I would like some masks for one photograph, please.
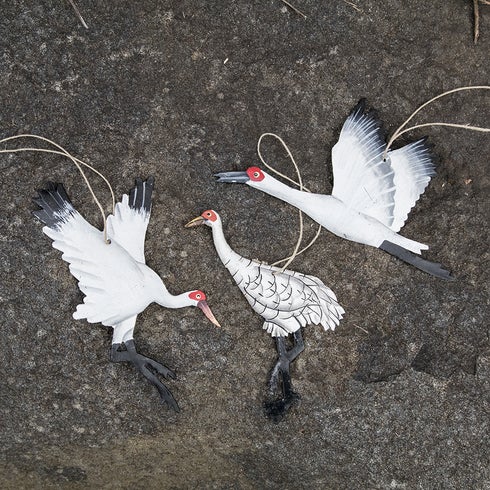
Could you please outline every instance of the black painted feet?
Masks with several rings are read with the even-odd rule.
[[[180,411],[178,404],[169,390],[158,378],[155,373],[160,374],[166,378],[176,379],[175,373],[165,366],[153,360],[138,353],[133,339],[120,344],[112,344],[110,358],[112,362],[131,362],[145,377],[149,382],[155,386],[158,391],[163,402],[167,403],[169,407],[177,412]]]
[[[276,422],[281,421],[287,413],[290,408],[300,399],[300,395],[292,389],[289,368],[290,361],[286,357],[280,358],[273,369],[269,383],[269,396],[277,396],[280,384],[282,389],[280,396],[268,401],[264,402],[264,408],[266,416]]]
[[[263,402],[266,415],[274,421],[278,422],[283,419],[288,411],[301,397],[292,389],[290,371],[290,365],[304,349],[304,345],[300,330],[293,333],[294,346],[289,350],[286,349],[285,338],[281,337],[276,337],[276,346],[279,357],[272,371],[269,383],[269,393],[272,397],[277,394],[279,390],[279,386],[281,386],[281,396],[270,401]]]

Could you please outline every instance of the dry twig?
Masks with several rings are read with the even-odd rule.
[[[479,36],[479,26],[480,22],[479,5],[480,3],[484,5],[490,5],[490,0],[473,0],[474,14],[474,43],[476,44],[478,40]]]
[[[362,12],[362,10],[355,4],[347,0],[343,0],[344,2],[345,3],[349,5],[359,12]]]
[[[290,3],[286,0],[280,0],[289,7],[299,15],[300,15],[305,19],[307,18],[306,15],[297,8]]]
[[[75,0],[68,0],[75,12],[80,21],[85,28],[88,29],[88,26],[82,16],[77,6],[74,1]]]

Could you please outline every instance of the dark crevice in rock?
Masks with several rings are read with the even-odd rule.
[[[462,352],[455,347],[448,347],[444,345],[439,346],[435,346],[431,344],[424,344],[419,351],[411,363],[411,367],[417,371],[426,373],[438,378],[448,378],[457,372],[462,371],[468,374],[476,375],[477,355],[471,352]]]
[[[407,366],[407,350],[404,342],[394,335],[390,336],[373,335],[362,344],[359,348],[360,357],[356,371],[353,378],[364,383],[372,383],[388,381],[399,375]]]

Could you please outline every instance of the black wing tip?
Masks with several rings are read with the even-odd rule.
[[[448,281],[453,281],[457,279],[439,263],[434,262],[427,260],[416,254],[404,248],[389,241],[385,240],[379,247],[380,249],[425,272],[440,279]]]
[[[416,150],[417,154],[426,158],[431,161],[425,165],[432,170],[432,176],[436,175],[435,168],[439,165],[440,161],[440,156],[435,150],[435,145],[429,141],[429,137],[430,136],[426,135],[413,142],[408,144],[407,146],[413,146]]]
[[[45,221],[49,220],[49,216],[44,209],[37,209],[39,210],[35,210],[31,211],[32,215],[34,216],[43,223],[46,224],[48,223]]]
[[[347,119],[345,124],[356,126],[359,124],[367,123],[370,130],[376,130],[377,135],[380,144],[384,144],[387,138],[387,132],[379,116],[379,112],[375,109],[371,108],[367,109],[367,98],[361,98],[352,110]]]
[[[145,184],[149,185],[153,185],[155,179],[154,176],[148,176],[145,181],[140,177],[135,178],[135,183],[136,185],[145,183]]]
[[[135,186],[131,189],[129,197],[129,204],[130,208],[137,210],[143,210],[148,213],[151,211],[151,201],[155,178],[153,176],[149,176],[144,182],[141,178],[135,178]]]
[[[367,99],[363,96],[358,102],[355,107],[351,111],[349,117],[353,119],[353,121],[357,121],[362,118],[366,118],[370,120],[376,127],[384,132],[382,127],[382,123],[379,117],[379,113],[376,109],[372,108],[367,109]]]
[[[45,195],[49,195],[49,194],[57,191],[57,189],[58,185],[62,185],[52,181],[46,181],[44,185],[44,187],[36,189],[37,194],[39,194],[32,200],[35,202]]]
[[[367,98],[366,97],[362,97],[357,103],[353,110],[353,112],[356,111],[364,111],[366,107],[367,102]]]
[[[64,184],[47,181],[44,188],[37,190],[38,196],[32,200],[40,209],[32,211],[33,215],[50,228],[56,229],[60,228],[60,224],[66,221],[67,216],[74,214],[74,209],[63,185]]]
[[[60,191],[66,194],[66,191],[63,184],[58,182],[50,181],[46,181],[43,188],[37,189],[36,190],[38,193],[43,192],[58,192]]]
[[[363,97],[357,103],[350,112],[349,117],[356,119],[364,115],[366,110],[367,99]]]

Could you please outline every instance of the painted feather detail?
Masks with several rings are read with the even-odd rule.
[[[362,100],[353,110],[344,124],[338,141],[332,151],[332,158],[334,178],[333,196],[341,200],[349,207],[376,219],[397,233],[406,221],[409,213],[435,173],[432,155],[425,139],[420,140],[394,151],[389,151],[385,161],[383,156],[386,146],[380,120],[371,112],[365,113],[365,104]]]
[[[335,294],[319,278],[287,270],[283,272],[275,267],[240,257],[239,259],[230,261],[226,266],[234,278],[238,286],[253,309],[264,318],[265,322],[263,328],[273,336],[285,336],[309,324],[317,325],[321,324],[325,330],[334,330],[344,313],[344,309],[338,304]]]
[[[408,217],[410,211],[425,190],[431,179],[435,174],[435,167],[433,161],[433,156],[425,138],[393,151],[388,152],[388,159],[394,171],[394,181],[396,189],[394,196],[394,220],[390,227],[393,231],[398,232],[403,226]]]

